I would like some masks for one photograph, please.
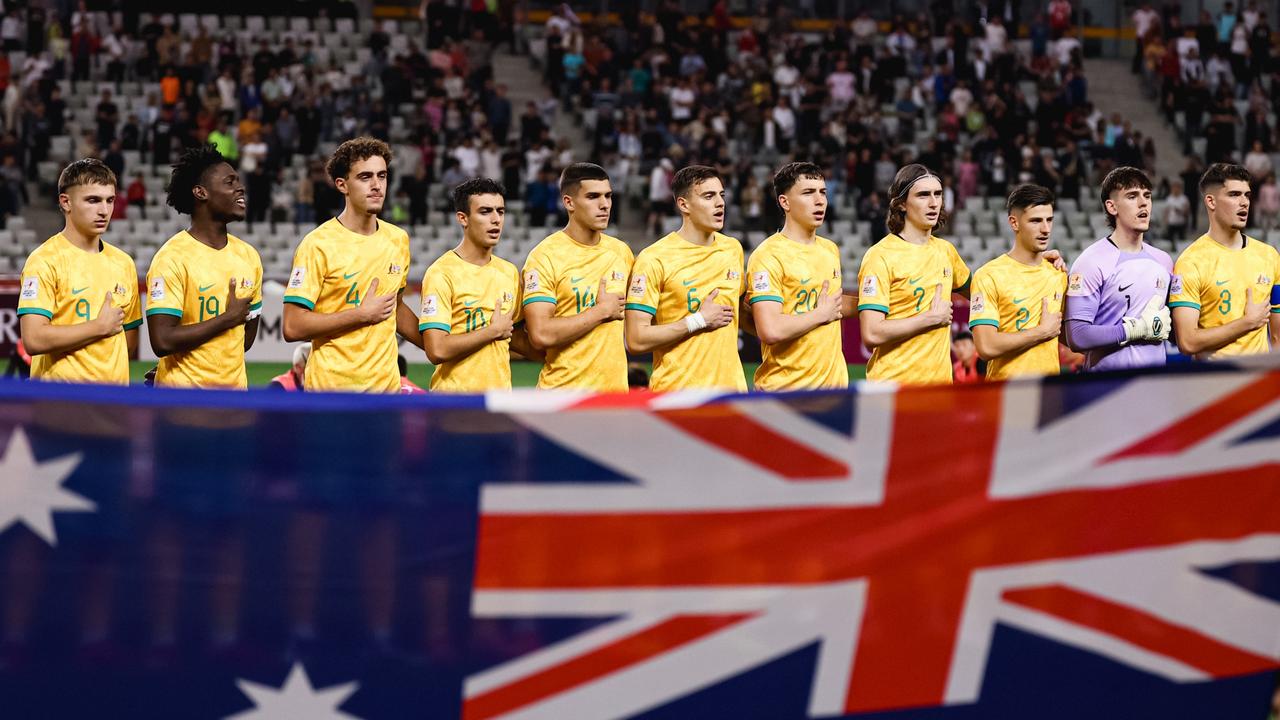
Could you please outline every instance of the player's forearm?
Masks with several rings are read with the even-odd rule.
[[[758,336],[761,342],[770,345],[786,342],[797,339],[822,324],[814,313],[809,313],[797,315],[788,315],[781,312],[780,306],[771,312],[762,308],[760,312],[753,312]]]
[[[1189,328],[1177,327],[1177,341],[1179,348],[1184,354],[1195,355],[1207,352],[1214,352],[1232,343],[1255,329],[1242,317],[1220,326],[1212,328],[1193,327]]]
[[[160,357],[192,350],[235,326],[229,320],[230,315],[222,314],[197,323],[182,325],[175,323],[165,325],[163,320],[158,322],[154,314],[148,323],[148,331],[153,351]]]
[[[641,311],[627,310],[628,319],[624,332],[624,338],[628,354],[644,354],[676,343],[690,335],[689,327],[684,319],[659,325],[644,322],[651,317]],[[633,317],[631,313],[636,313],[638,317]]]
[[[124,331],[126,342],[126,346],[127,356],[129,360],[137,360],[139,356],[139,332],[136,327],[132,329]]]
[[[96,322],[89,322],[72,325],[54,325],[50,323],[37,324],[32,322],[20,322],[20,331],[24,347],[30,355],[53,354],[73,352],[108,336],[103,333]],[[24,316],[24,321],[31,316]]]
[[[350,308],[334,313],[321,313],[287,302],[284,306],[282,326],[283,337],[287,342],[308,341],[325,337],[331,337],[365,325],[357,308]]]
[[[1096,325],[1086,320],[1067,320],[1066,344],[1075,352],[1083,353],[1100,348],[1118,346],[1124,341],[1125,337],[1124,327],[1120,324],[1108,325]]]
[[[535,347],[543,350],[563,346],[578,340],[600,324],[600,320],[593,308],[576,315],[568,317],[527,318],[526,323],[530,337]]]
[[[405,304],[402,298],[398,302],[396,314],[397,334],[402,338],[417,347],[424,348],[424,337],[418,326],[418,319],[415,313]]]
[[[252,319],[246,324],[245,328],[244,343],[243,347],[246,352],[252,347],[256,339],[260,324],[260,316]]]
[[[422,334],[423,348],[429,360],[436,365],[455,361],[467,357],[498,338],[490,325],[466,333],[453,335],[437,329],[429,329]]]
[[[883,318],[881,313],[881,320],[869,322],[863,321],[860,326],[863,343],[869,348],[873,349],[882,345],[898,342],[915,336],[934,327],[923,315],[891,320]]]
[[[1272,352],[1280,352],[1280,313],[1273,310],[1269,318],[1269,331],[1270,347]]]
[[[975,346],[981,359],[988,361],[1003,357],[1020,353],[1047,340],[1049,336],[1037,328],[1009,333],[996,331],[991,327],[992,332],[974,333]]]

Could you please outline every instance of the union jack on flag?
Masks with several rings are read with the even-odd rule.
[[[1061,693],[1024,712],[1041,718],[1089,693],[1175,698],[1171,717],[1237,717],[1210,689],[1227,685],[1233,698],[1247,689],[1257,717],[1264,718],[1280,647],[1280,373],[1226,371],[930,389],[764,397],[672,396],[650,400],[643,410],[593,403],[550,411],[520,396],[499,402],[531,435],[579,464],[570,479],[556,475],[563,463],[550,458],[521,480],[484,486],[472,613],[477,622],[579,620],[581,629],[502,659],[467,678],[465,718],[618,718],[660,713],[728,686],[776,705],[715,706],[718,717],[831,717],[918,708],[961,709],[998,701],[1006,677],[1030,667]],[[1114,684],[1103,688],[1068,685],[1101,666]],[[803,670],[801,681],[775,685],[773,674]],[[1030,653],[1052,654],[1053,670]]]

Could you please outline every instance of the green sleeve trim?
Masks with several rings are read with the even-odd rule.
[[[626,303],[624,310],[634,310],[644,312],[652,316],[656,316],[656,308],[640,303]]]
[[[1173,302],[1169,302],[1167,306],[1171,308],[1178,307],[1189,307],[1194,308],[1198,310],[1201,309],[1201,305],[1197,303],[1189,301],[1177,301]]]
[[[761,295],[748,300],[748,304],[754,305],[755,303],[763,301],[768,301],[782,303],[784,302],[782,297],[773,295]]]
[[[447,334],[451,332],[451,327],[447,324],[435,322],[429,322],[419,324],[419,331],[422,332],[429,329],[443,330]]]
[[[302,306],[310,310],[314,310],[315,306],[314,302],[300,296],[286,295],[283,299],[283,303],[290,303]]]
[[[985,318],[978,319],[970,320],[969,324],[970,330],[980,325],[988,325],[994,327],[999,328],[999,324],[997,321]]]
[[[953,290],[954,293],[963,294],[970,286],[973,278],[972,273],[969,278],[959,287]]]
[[[534,303],[544,302],[554,304],[556,303],[555,299],[544,296],[537,296],[533,297],[527,298],[522,302],[522,307]]]
[[[883,305],[867,303],[857,305],[859,313],[864,310],[872,310],[879,311],[887,315],[889,314],[889,308]]]
[[[169,315],[181,318],[183,315],[183,311],[179,309],[169,308],[165,308],[149,308],[145,314],[149,317],[155,315]]]
[[[1271,313],[1275,313],[1280,314],[1280,307],[1272,307],[1270,311]]]
[[[18,316],[29,314],[41,315],[51,320],[53,319],[53,314],[49,311],[42,308],[26,307],[28,308],[20,308],[16,311]]]
[[[255,311],[261,309],[262,305],[261,301],[256,302],[250,305],[250,311]]]
[[[128,331],[140,327],[144,321],[140,318],[132,322],[123,325],[123,330]]]

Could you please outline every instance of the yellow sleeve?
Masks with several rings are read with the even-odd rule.
[[[522,306],[537,302],[547,302],[556,305],[555,286],[556,279],[550,262],[545,252],[535,251],[530,254],[524,267],[523,276],[523,295]]]
[[[867,310],[876,310],[888,315],[890,311],[890,300],[889,295],[892,276],[890,270],[881,253],[874,246],[863,258],[859,272],[858,282],[859,286],[858,311]]]
[[[948,242],[946,246],[952,270],[953,284],[953,288],[955,292],[963,292],[970,283],[971,279],[971,274],[969,269],[953,244]]]
[[[131,257],[128,261],[126,283],[131,299],[125,310],[123,329],[127,331],[138,328],[142,323],[141,298],[138,289],[138,279],[136,266]]]
[[[782,286],[783,272],[782,265],[779,259],[766,248],[761,248],[753,252],[748,263],[747,274],[747,287],[748,303],[753,305],[758,302],[765,301],[784,303]]]
[[[324,256],[314,242],[305,237],[295,253],[293,266],[283,299],[283,303],[294,303],[313,311],[320,294],[323,280],[327,272]]]
[[[980,325],[989,325],[999,329],[1000,323],[1000,296],[993,274],[984,268],[980,268],[973,276],[973,285],[971,294],[969,327],[972,329]]]
[[[407,287],[411,259],[410,250],[410,241],[406,232],[402,238],[402,240],[399,254],[400,258],[400,265],[403,270],[401,274],[401,282],[396,292],[403,292]]]
[[[1201,277],[1195,264],[1184,257],[1179,258],[1175,264],[1174,271],[1170,284],[1170,293],[1168,305],[1170,308],[1183,307],[1192,307],[1199,310],[1201,306],[1202,293],[1204,288],[1204,281]]]
[[[57,271],[48,261],[44,254],[30,256],[23,269],[17,314],[19,316],[30,314],[40,315],[52,320],[55,312],[55,292],[57,284]]]
[[[742,298],[747,292],[747,279],[745,275],[746,267],[746,261],[743,249],[739,243],[736,253],[737,257],[736,266],[740,274],[739,279],[739,288],[734,303],[735,308]]]
[[[254,249],[252,253],[254,264],[254,289],[250,307],[251,317],[255,317],[261,313],[263,298],[262,294],[263,274],[263,269],[259,253]]]
[[[512,321],[514,325],[524,321],[523,314],[523,295],[521,287],[521,279],[519,270],[513,265],[512,268],[513,286],[515,289],[515,294],[513,298],[514,306],[514,310],[512,314]]]
[[[419,331],[424,332],[429,329],[441,330],[450,334],[453,321],[453,294],[452,285],[445,273],[436,267],[432,267],[425,273],[422,283],[422,300],[419,321]]]
[[[147,275],[148,300],[146,314],[149,317],[156,315],[171,315],[181,319],[185,302],[186,273],[184,267],[171,260],[171,252],[158,253],[153,259]]]
[[[661,289],[664,281],[661,265],[651,253],[642,252],[633,265],[626,300],[625,309],[642,311],[656,317],[659,303]]]

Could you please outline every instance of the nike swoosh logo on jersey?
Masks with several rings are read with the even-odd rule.
[[[576,284],[580,282],[584,279],[582,276],[578,276],[580,277],[572,277],[570,278],[571,284]]]
[[[1118,291],[1120,292],[1124,292],[1125,291],[1132,286],[1133,282],[1128,285],[1123,285],[1118,287]]]
[[[1227,284],[1230,281],[1215,281],[1215,285],[1220,286]]]
[[[350,279],[354,277],[359,273],[357,272],[352,272],[354,273],[350,273],[344,274],[344,279]]]
[[[682,281],[682,285],[684,286],[688,286],[692,284],[696,280],[691,280],[689,281]]]
[[[1019,305],[1025,302],[1026,298],[1023,298],[1019,299],[1013,299],[1012,302]]]
[[[922,277],[923,276],[919,277],[918,277],[911,279],[908,280],[909,284],[918,284]]]
[[[73,289],[72,291],[73,295],[75,294],[79,294],[83,292],[89,288],[89,286],[85,286],[78,289]]]
[[[474,305],[476,301],[472,300],[473,301],[464,301],[464,306],[466,307],[470,307]]]
[[[214,286],[214,283],[209,283],[211,284],[200,286],[198,288],[198,292],[203,293],[207,291]]]
[[[811,278],[806,278],[800,281],[801,286],[802,285],[806,285],[810,282]]]

